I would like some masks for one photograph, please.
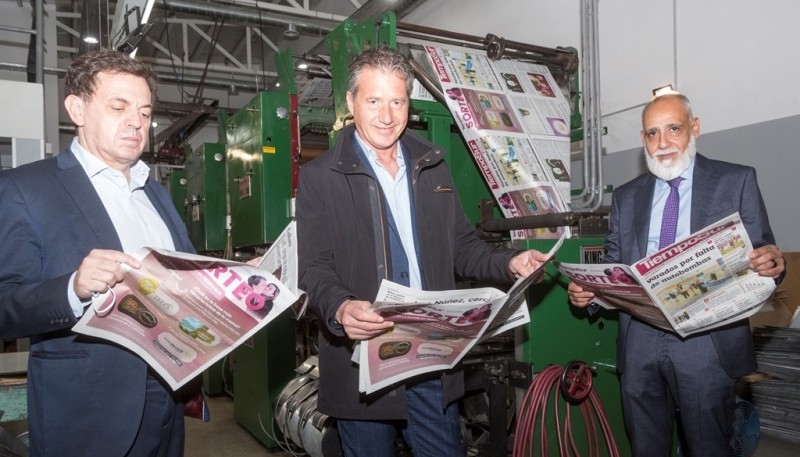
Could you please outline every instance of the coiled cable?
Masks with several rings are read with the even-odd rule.
[[[513,445],[512,457],[550,456],[549,430],[547,420],[548,411],[552,413],[557,440],[559,457],[581,456],[574,436],[572,410],[578,408],[582,417],[585,428],[588,457],[601,457],[603,448],[607,449],[609,457],[620,457],[619,451],[612,431],[602,405],[596,392],[592,387],[592,371],[584,362],[572,361],[564,367],[553,365],[546,367],[533,381],[527,391],[519,410]],[[605,446],[600,445],[600,431],[605,439]],[[538,455],[536,444],[538,436]]]

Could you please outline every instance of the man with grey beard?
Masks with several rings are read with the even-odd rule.
[[[683,95],[674,93],[654,98],[643,110],[641,136],[649,172],[614,190],[603,262],[631,264],[700,229],[738,211],[755,249],[749,254],[750,268],[762,276],[772,277],[778,282],[785,273],[785,262],[775,242],[753,168],[710,159],[696,152],[695,142],[700,130],[700,120],[693,116],[689,100]],[[747,318],[717,329],[683,338],[620,312],[617,363],[621,379],[624,417],[634,456],[671,456],[676,414],[678,413],[689,456],[731,456],[732,413],[735,405],[735,385],[737,378],[756,369],[756,361]],[[594,295],[571,282],[568,288],[571,304],[582,308],[591,305]],[[678,221],[662,232],[662,219]]]

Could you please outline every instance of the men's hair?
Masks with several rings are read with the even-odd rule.
[[[385,45],[377,48],[368,49],[356,56],[354,60],[350,65],[348,90],[355,95],[358,89],[359,81],[361,73],[367,69],[374,69],[389,73],[393,73],[405,81],[407,94],[410,96],[412,90],[414,78],[413,70],[405,57],[401,54]]]
[[[251,275],[248,279],[247,281],[249,286],[254,286],[266,281],[266,278],[260,275]]]
[[[687,114],[690,121],[694,119],[691,104],[689,100],[685,95],[678,93],[670,93],[661,95],[655,98],[645,105],[642,112],[642,123],[644,126],[644,121],[646,114],[655,102],[662,100],[673,98],[680,100],[683,103],[684,109]]]
[[[74,60],[69,67],[65,77],[64,90],[65,96],[75,95],[87,101],[95,94],[97,79],[97,74],[103,72],[121,74],[128,74],[143,78],[148,84],[151,94],[151,99],[155,98],[158,87],[158,81],[155,73],[149,65],[138,61],[121,52],[107,49],[101,49],[85,53]]]

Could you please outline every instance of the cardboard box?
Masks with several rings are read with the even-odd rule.
[[[759,312],[750,317],[750,322],[751,328],[766,326],[789,327],[800,303],[800,252],[784,252],[787,264],[786,263],[787,272],[784,279],[777,289],[772,298],[767,301]]]

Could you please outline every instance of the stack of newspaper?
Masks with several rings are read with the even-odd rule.
[[[789,441],[800,443],[800,329],[768,327],[754,329],[753,333],[759,371],[771,375],[774,379],[751,383],[752,401],[759,413],[762,432]]]

